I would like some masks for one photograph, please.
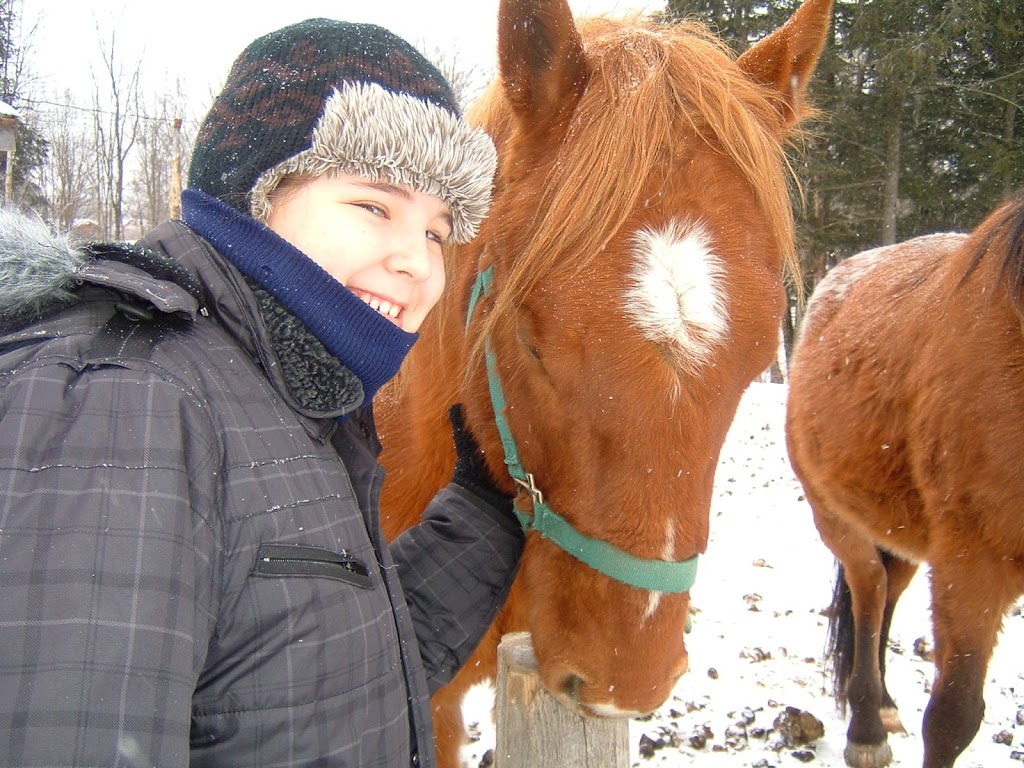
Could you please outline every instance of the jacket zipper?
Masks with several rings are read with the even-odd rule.
[[[367,566],[344,549],[338,552],[312,546],[285,544],[260,544],[253,570],[253,575],[273,577],[300,576],[326,578],[337,580],[363,588],[372,589],[373,585]]]

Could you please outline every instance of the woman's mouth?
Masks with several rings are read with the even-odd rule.
[[[394,323],[398,324],[398,320],[402,310],[401,306],[379,297],[359,290],[354,290],[356,296],[373,309],[386,317]]]

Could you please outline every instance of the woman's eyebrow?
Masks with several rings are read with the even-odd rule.
[[[408,188],[402,186],[387,182],[360,181],[355,183],[356,186],[363,187],[372,190],[399,197],[405,200],[412,200],[412,194]]]

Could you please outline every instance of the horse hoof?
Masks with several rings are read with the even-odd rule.
[[[880,709],[880,716],[885,730],[889,733],[893,733],[906,734],[907,732],[899,717],[898,710],[894,707],[884,707]]]
[[[848,742],[844,754],[845,762],[852,768],[883,768],[891,763],[892,757],[891,750],[887,742],[884,741],[878,744],[868,745]]]

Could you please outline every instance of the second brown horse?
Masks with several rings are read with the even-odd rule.
[[[899,598],[922,562],[930,566],[936,678],[924,717],[924,768],[949,768],[974,737],[982,721],[984,679],[1005,611],[1024,590],[1024,269],[1024,197],[995,210],[972,234],[931,235],[856,255],[836,266],[815,289],[792,362],[787,417],[787,437],[792,464],[806,491],[819,532],[841,564],[831,622],[836,693],[851,710],[845,761],[856,768],[881,768],[892,760],[886,732],[903,730],[884,677],[889,626]]]

